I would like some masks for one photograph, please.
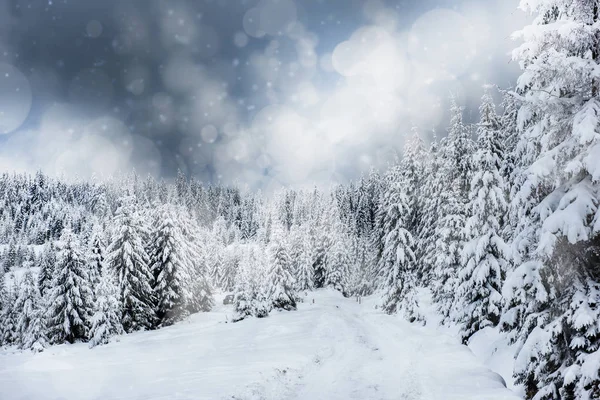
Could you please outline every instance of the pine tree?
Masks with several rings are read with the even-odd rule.
[[[187,296],[185,299],[185,305],[187,312],[192,313],[210,311],[214,305],[213,290],[210,280],[210,274],[207,259],[207,252],[205,246],[207,233],[201,230],[189,214],[182,209],[176,212],[177,219],[181,232],[182,242],[181,247],[186,256],[188,263],[187,269],[190,281],[187,285]]]
[[[592,0],[523,0],[520,7],[537,15],[534,22],[516,35],[525,41],[513,54],[520,61],[523,72],[518,81],[517,90],[524,100],[519,113],[521,133],[518,147],[526,150],[531,163],[523,166],[516,200],[521,202],[529,226],[516,231],[520,265],[517,269],[523,277],[523,265],[533,266],[528,277],[543,280],[529,283],[541,296],[532,308],[517,304],[509,311],[521,313],[514,328],[525,341],[518,355],[515,370],[517,381],[525,385],[527,398],[544,399],[590,399],[599,396],[600,379],[597,350],[600,345],[600,337],[593,321],[597,321],[596,287],[599,280],[597,252],[599,247],[598,190],[600,171],[597,160],[600,149],[599,121],[600,107],[599,93],[600,83],[597,73],[600,50],[600,15],[598,3]],[[533,290],[515,288],[513,283],[527,285],[526,280],[512,279],[512,292],[534,294]],[[537,316],[533,328],[531,316]]]
[[[54,278],[48,294],[48,317],[49,339],[51,343],[72,343],[78,340],[86,340],[88,336],[90,318],[92,313],[93,295],[90,285],[88,269],[78,236],[73,233],[70,228],[65,228],[60,239]]]
[[[96,289],[96,301],[94,307],[94,313],[91,319],[91,327],[89,337],[90,347],[94,347],[98,345],[107,344],[113,336],[118,335],[123,333],[123,328],[121,322],[121,306],[118,300],[118,292],[115,280],[112,272],[105,269],[103,271]]]
[[[107,266],[111,268],[116,277],[119,294],[119,301],[122,305],[122,312],[121,321],[125,331],[130,332],[141,329],[149,329],[155,325],[156,317],[153,309],[154,297],[151,287],[153,279],[148,263],[148,256],[143,244],[143,238],[146,234],[140,216],[136,210],[133,198],[124,196],[113,220],[113,225],[116,229],[112,241],[107,250]]]
[[[233,322],[240,321],[254,314],[253,304],[252,303],[254,295],[249,267],[244,261],[240,267],[239,273],[236,277],[236,282],[234,290],[234,301],[233,299],[234,309],[236,314],[233,319]]]
[[[55,269],[56,257],[56,250],[53,243],[45,245],[40,261],[40,270],[38,276],[38,286],[41,296],[44,297],[51,286],[54,273]]]
[[[7,252],[4,258],[3,265],[4,272],[8,272],[16,265],[17,261],[17,249],[14,241],[11,241],[8,248]]]
[[[36,352],[42,352],[47,345],[46,330],[46,322],[42,306],[40,295],[35,283],[31,270],[27,270],[19,284],[19,292],[14,307],[18,318],[16,331],[18,335],[18,344],[21,349],[30,349]]]
[[[419,239],[420,257],[420,280],[423,285],[429,287],[431,283],[436,262],[436,232],[439,222],[439,210],[441,206],[441,197],[439,194],[444,190],[446,182],[442,181],[442,177],[439,171],[440,163],[438,151],[439,143],[434,131],[433,138],[429,150],[429,159],[425,166],[422,192],[423,202],[423,214],[421,235]]]
[[[0,324],[1,342],[3,346],[17,344],[19,339],[18,328],[18,313],[15,306],[18,294],[18,288],[16,284],[14,276],[11,277],[12,283],[11,287],[3,297],[5,300],[3,304],[1,319],[3,324]]]
[[[436,239],[434,279],[432,290],[435,303],[445,322],[449,320],[450,315],[455,298],[458,281],[457,276],[461,263],[461,251],[464,244],[464,229],[466,222],[466,214],[472,169],[471,161],[473,150],[473,145],[468,130],[464,125],[462,119],[462,108],[452,99],[451,115],[452,114],[448,135],[441,143],[439,175],[439,182],[445,182],[445,186],[440,194],[439,216],[435,234]]]
[[[294,225],[290,234],[292,259],[295,265],[295,272],[296,290],[301,291],[312,290],[314,286],[313,267],[313,252],[312,248],[307,224],[300,226]]]
[[[266,282],[260,277],[265,275],[264,260],[263,261],[264,250],[261,246],[254,244],[245,249],[244,255],[241,258],[239,271],[236,277],[236,282],[234,292],[234,305],[235,315],[232,321],[236,322],[251,316],[255,316],[261,318],[268,316],[272,306],[271,302],[268,295]]]
[[[92,227],[92,231],[90,237],[88,245],[88,254],[90,270],[90,275],[91,281],[94,285],[98,284],[105,268],[105,258],[106,246],[104,233],[99,223],[95,223]]]
[[[295,310],[296,308],[295,295],[293,289],[295,282],[291,272],[291,261],[283,235],[283,229],[278,222],[272,226],[271,241],[267,248],[267,257],[270,270],[268,279],[269,285],[268,292],[274,309]]]
[[[162,325],[170,325],[186,317],[188,312],[185,307],[187,299],[191,297],[188,286],[190,279],[190,261],[184,248],[186,244],[169,206],[164,206],[159,212],[158,225],[152,235],[151,256],[151,266],[155,279],[154,289],[157,300],[157,315]]]
[[[382,306],[385,312],[391,314],[398,312],[402,307],[402,303],[407,292],[406,286],[415,274],[416,260],[414,252],[414,241],[412,236],[406,228],[407,224],[404,218],[411,214],[408,198],[404,192],[404,188],[400,173],[396,167],[389,176],[390,185],[384,193],[382,204],[385,208],[382,228],[385,233],[383,237],[383,250],[378,269],[383,278],[384,297]]]
[[[413,127],[411,136],[406,141],[400,166],[401,179],[404,193],[408,199],[408,208],[410,215],[404,216],[406,227],[416,241],[418,270],[422,270],[421,260],[423,259],[422,251],[423,247],[421,243],[424,230],[423,219],[424,204],[423,185],[426,161],[428,157],[424,143],[417,127]]]
[[[471,184],[468,220],[465,227],[466,242],[462,252],[463,265],[458,272],[459,280],[455,320],[462,325],[461,335],[465,344],[474,333],[488,326],[496,326],[499,322],[502,303],[501,291],[510,252],[502,237],[503,228],[501,224],[507,209],[505,183],[501,173],[503,162],[503,151],[499,135],[500,125],[493,100],[487,88],[480,107],[481,118],[478,127],[478,141],[477,150],[474,156],[474,174]]]
[[[328,229],[327,238],[327,245],[324,262],[325,268],[324,285],[332,287],[347,296],[350,260],[350,245],[346,228],[342,222],[339,208],[335,202],[330,202],[325,218],[325,225]]]

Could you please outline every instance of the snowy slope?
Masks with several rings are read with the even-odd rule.
[[[0,400],[89,399],[265,399],[332,400],[336,399],[467,400],[518,400],[518,396],[505,388],[500,377],[481,365],[468,348],[457,343],[456,339],[430,329],[410,325],[399,318],[381,314],[367,304],[360,305],[329,290],[310,293],[297,312],[276,312],[266,319],[250,319],[235,324],[225,323],[231,310],[221,305],[214,312],[195,315],[187,321],[158,331],[136,333],[121,337],[119,342],[89,350],[85,344],[55,346],[40,354],[4,352],[0,356]]]

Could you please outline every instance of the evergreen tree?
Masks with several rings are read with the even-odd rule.
[[[308,224],[300,226],[293,225],[291,233],[291,253],[293,262],[295,265],[294,269],[295,273],[296,289],[299,291],[312,290],[314,286],[313,253],[308,228]]]
[[[56,251],[55,247],[52,242],[44,246],[44,249],[40,259],[40,268],[39,273],[37,278],[39,291],[42,297],[46,296],[46,294],[51,286],[54,273],[55,269],[56,257]]]
[[[442,141],[439,159],[440,163],[438,180],[445,183],[444,189],[440,194],[440,206],[435,234],[436,238],[434,280],[432,287],[434,300],[444,322],[448,321],[455,299],[458,282],[457,276],[461,263],[461,251],[465,242],[464,233],[470,183],[472,171],[471,158],[473,151],[473,146],[468,129],[464,126],[462,118],[462,108],[452,99],[450,127],[446,138]]]
[[[112,337],[123,333],[123,328],[121,322],[121,306],[118,300],[118,292],[115,280],[112,272],[105,269],[103,271],[96,289],[96,301],[94,307],[94,313],[91,319],[91,327],[89,337],[90,343],[90,347],[108,343]]]
[[[397,312],[402,308],[402,304],[407,292],[405,285],[413,279],[416,263],[415,255],[413,250],[414,244],[413,237],[406,228],[407,224],[404,218],[411,215],[408,198],[406,196],[399,171],[394,169],[389,179],[391,184],[385,192],[382,203],[386,210],[383,223],[383,230],[385,234],[383,238],[383,250],[379,265],[379,270],[384,279],[383,284],[384,293],[383,302],[383,310],[390,315]]]
[[[188,261],[189,282],[187,286],[188,295],[185,299],[185,303],[186,309],[189,313],[193,313],[201,311],[206,312],[211,310],[214,305],[213,290],[210,280],[210,274],[207,262],[207,252],[205,246],[207,233],[201,230],[195,222],[184,209],[175,213],[181,232],[182,241],[181,245]]]
[[[3,346],[17,344],[19,340],[18,325],[18,313],[15,306],[16,304],[18,293],[18,288],[16,284],[14,276],[11,277],[12,283],[11,287],[4,296],[4,301],[2,310],[2,324],[0,324],[1,342]]]
[[[523,97],[523,104],[519,111],[521,134],[518,147],[526,150],[530,165],[524,165],[516,199],[521,201],[521,210],[527,213],[529,226],[516,231],[520,265],[517,270],[534,281],[511,279],[512,293],[541,294],[532,308],[518,303],[510,310],[513,314],[512,322],[518,317],[515,329],[526,339],[519,352],[515,369],[517,381],[525,385],[527,398],[544,399],[590,399],[600,396],[599,364],[597,354],[600,341],[596,326],[597,314],[597,284],[599,280],[597,253],[599,247],[598,198],[600,139],[598,132],[600,109],[599,92],[600,84],[597,72],[600,50],[600,14],[597,2],[592,0],[523,0],[520,7],[537,15],[533,23],[517,34],[524,42],[513,54],[520,61],[523,72],[518,81],[517,90]],[[531,267],[526,272],[523,265]],[[530,323],[534,316],[535,326]]]
[[[347,295],[350,261],[350,244],[347,234],[347,230],[342,221],[339,208],[335,202],[330,202],[325,218],[325,225],[328,229],[326,242],[327,244],[325,256],[325,268],[324,285],[329,286]]]
[[[135,207],[134,199],[130,197],[123,197],[113,220],[113,225],[116,229],[112,241],[107,250],[107,266],[111,268],[116,277],[119,294],[119,301],[122,305],[122,312],[121,321],[125,331],[130,332],[141,329],[149,329],[155,325],[156,317],[153,309],[154,297],[151,287],[153,281],[153,277],[148,264],[148,256],[143,244],[143,238],[146,234],[140,216]]]
[[[45,319],[40,296],[33,277],[31,270],[27,270],[19,284],[19,293],[14,304],[15,312],[18,317],[17,325],[18,343],[19,347],[23,349],[30,349],[36,352],[41,352],[47,346],[46,329]]]
[[[99,223],[96,223],[92,226],[92,230],[88,245],[90,276],[91,281],[94,285],[98,284],[105,268],[105,257],[106,245],[104,233]]]
[[[261,277],[265,275],[264,261],[263,258],[264,249],[257,245],[250,245],[245,251],[241,259],[239,272],[236,276],[236,281],[234,293],[234,305],[235,315],[233,321],[237,322],[249,316],[255,316],[259,318],[267,317],[272,307],[272,305],[268,295],[266,282]]]
[[[73,233],[70,228],[65,228],[60,239],[54,278],[48,294],[48,317],[49,339],[51,343],[72,343],[78,340],[86,340],[88,336],[90,316],[92,312],[93,296],[89,279],[88,269],[78,236]]]
[[[465,228],[466,243],[462,251],[463,265],[458,273],[459,279],[457,303],[455,320],[461,324],[463,342],[467,342],[470,337],[479,330],[489,326],[495,326],[499,323],[502,299],[501,292],[509,255],[509,250],[502,237],[502,220],[507,210],[505,184],[501,171],[503,163],[503,153],[499,135],[500,124],[491,95],[486,88],[480,108],[481,117],[478,126],[478,144],[474,159],[474,175],[471,183],[470,200],[468,207],[469,216]]]
[[[272,226],[271,241],[267,248],[267,255],[270,271],[268,279],[269,286],[268,292],[274,309],[292,310],[296,309],[295,295],[293,289],[295,281],[291,273],[291,262],[283,236],[283,229],[278,222]]]
[[[191,297],[188,286],[190,279],[190,261],[184,248],[186,244],[179,227],[175,221],[176,217],[167,204],[159,212],[158,225],[152,236],[151,253],[151,266],[155,279],[154,289],[157,302],[157,315],[162,325],[171,325],[187,316],[186,300]]]
[[[420,233],[418,246],[420,250],[420,269],[419,273],[421,283],[426,286],[430,287],[436,262],[436,231],[438,228],[441,203],[441,197],[439,194],[443,192],[446,184],[442,179],[442,175],[439,172],[440,162],[439,157],[438,140],[434,132],[433,138],[429,150],[429,159],[425,166],[422,192],[423,202],[423,210],[422,229]]]
[[[14,241],[11,241],[8,248],[6,255],[4,256],[3,265],[4,272],[9,272],[17,263],[17,249]]]

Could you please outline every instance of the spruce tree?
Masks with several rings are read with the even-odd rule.
[[[423,200],[423,211],[422,228],[419,239],[420,257],[420,270],[419,272],[421,284],[430,288],[436,261],[436,230],[438,226],[441,203],[441,198],[440,194],[444,190],[446,182],[442,181],[442,177],[439,171],[440,163],[438,151],[439,143],[434,131],[433,137],[429,149],[429,157],[424,169],[424,175],[422,192]]]
[[[264,278],[265,272],[264,247],[254,244],[246,247],[242,257],[240,257],[240,265],[238,274],[236,276],[236,282],[234,292],[234,305],[235,315],[232,321],[237,322],[249,316],[254,316],[260,318],[267,317],[272,307],[267,290],[267,286]]]
[[[31,270],[27,270],[19,284],[19,292],[14,306],[18,319],[17,324],[18,344],[21,349],[29,349],[40,353],[48,345],[46,334],[46,321],[39,292],[34,280]]]
[[[471,185],[468,208],[468,218],[465,228],[466,243],[462,251],[463,264],[458,272],[459,279],[455,320],[461,324],[461,336],[465,344],[474,333],[488,326],[496,326],[499,322],[502,304],[501,291],[510,252],[502,237],[502,221],[507,209],[505,184],[501,171],[503,164],[503,150],[500,135],[500,124],[491,95],[487,88],[480,107],[480,121],[477,128],[478,138],[477,149],[474,156],[474,173]]]
[[[143,224],[132,197],[125,197],[120,200],[121,203],[112,222],[115,229],[112,241],[107,250],[107,266],[115,273],[119,294],[119,300],[122,305],[122,312],[121,321],[125,331],[130,332],[141,329],[149,329],[155,325],[156,317],[153,307],[154,299],[152,288],[153,277],[148,264],[148,256],[144,247],[143,238],[146,234]]]
[[[190,298],[189,287],[190,279],[190,261],[184,248],[186,244],[169,205],[165,205],[159,212],[158,224],[152,235],[150,260],[155,282],[154,290],[157,302],[157,315],[161,325],[170,325],[186,317],[188,312],[185,307],[187,299]]]
[[[51,241],[51,243],[45,245],[43,252],[40,259],[40,268],[39,273],[37,278],[39,291],[42,297],[46,296],[47,291],[51,286],[54,273],[55,269],[56,257],[56,250],[54,245]]]
[[[439,182],[445,183],[442,192],[438,194],[440,199],[439,215],[435,233],[436,238],[434,280],[432,287],[433,295],[438,310],[441,314],[444,322],[448,322],[455,299],[458,282],[457,276],[461,263],[461,251],[465,241],[464,234],[469,190],[472,171],[471,161],[473,152],[473,146],[469,131],[463,123],[462,115],[463,111],[453,97],[451,109],[451,119],[447,137],[441,142],[439,174]]]
[[[378,268],[383,279],[384,296],[382,305],[385,312],[391,314],[398,312],[401,308],[407,292],[405,286],[415,272],[416,258],[413,250],[414,246],[414,241],[410,232],[406,229],[407,225],[405,218],[411,214],[408,198],[404,192],[404,187],[399,170],[394,168],[389,178],[390,185],[385,192],[382,203],[385,208],[382,230],[386,233],[383,237],[383,249]]]
[[[214,305],[213,290],[210,280],[210,272],[207,262],[206,239],[206,235],[186,211],[181,209],[175,213],[181,233],[182,241],[181,246],[181,250],[185,253],[188,265],[187,268],[190,280],[187,285],[187,297],[185,297],[185,305],[187,312],[192,313],[210,311]]]
[[[267,248],[267,258],[270,270],[268,280],[269,285],[268,292],[274,309],[295,310],[296,308],[295,295],[293,289],[295,284],[295,280],[291,272],[291,261],[284,238],[283,229],[279,222],[272,226],[271,241]]]
[[[94,285],[98,284],[105,268],[105,260],[106,244],[104,231],[97,221],[92,227],[92,231],[89,239],[88,248],[88,254],[91,280]]]
[[[347,230],[342,221],[339,208],[335,201],[331,201],[329,205],[324,219],[327,230],[327,244],[325,256],[325,268],[324,285],[332,287],[347,296],[348,281],[350,268],[350,244],[348,237]]]
[[[118,300],[118,293],[117,286],[112,271],[104,269],[100,277],[98,285],[96,289],[96,301],[94,305],[94,313],[91,319],[91,327],[89,335],[90,347],[94,347],[98,345],[107,344],[113,336],[118,335],[123,333],[123,328],[121,322],[121,306]]]
[[[18,288],[13,274],[11,278],[12,282],[11,288],[7,290],[4,296],[4,300],[1,318],[3,324],[0,324],[1,342],[3,346],[17,344],[19,339],[18,328],[18,313],[15,306],[18,294]]]
[[[55,275],[52,282],[52,286],[48,294],[48,317],[49,339],[51,343],[72,343],[78,340],[86,340],[88,336],[90,318],[92,313],[93,295],[90,284],[88,269],[80,241],[70,228],[65,228],[60,238],[55,271]]]
[[[533,308],[521,307],[512,309],[532,314],[519,316],[519,322],[529,322],[537,314],[535,326],[515,326],[526,339],[518,355],[515,371],[518,382],[525,385],[528,398],[543,399],[598,398],[600,382],[597,352],[600,342],[595,323],[597,319],[598,250],[600,241],[598,217],[600,168],[597,159],[600,152],[599,118],[600,112],[598,66],[600,50],[600,15],[598,3],[592,0],[523,0],[520,7],[537,15],[534,22],[516,35],[525,41],[513,54],[520,61],[523,72],[518,81],[517,90],[524,100],[519,115],[522,130],[518,146],[527,150],[531,163],[523,166],[517,199],[522,200],[522,209],[530,211],[529,226],[520,231],[517,226],[517,235],[528,240],[518,240],[515,247],[526,250],[519,255],[521,265],[517,267],[522,277],[524,264],[536,267],[528,276],[543,279],[532,286],[555,298],[550,302],[540,297]]]
[[[299,227],[293,226],[292,245],[292,250],[293,258],[296,263],[295,273],[296,287],[299,292],[314,289],[313,251],[307,223]]]

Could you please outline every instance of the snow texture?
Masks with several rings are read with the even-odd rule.
[[[372,308],[378,297],[367,298],[361,305],[329,288],[310,293],[295,313],[280,312],[263,319],[250,318],[235,324],[227,323],[233,311],[230,307],[219,305],[213,312],[197,314],[184,321],[157,331],[131,333],[110,344],[89,350],[85,343],[55,346],[38,355],[28,352],[11,353],[6,351],[0,355],[0,398],[5,400],[104,399],[195,399],[275,399],[335,400],[340,399],[465,400],[518,400],[518,396],[506,388],[501,377],[483,366],[468,348],[461,345],[454,336],[442,334],[436,329],[412,325],[396,316],[389,316]]]

